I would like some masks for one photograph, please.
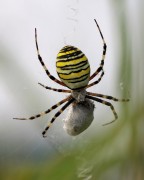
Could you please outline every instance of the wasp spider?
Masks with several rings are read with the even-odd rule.
[[[45,65],[39,52],[38,44],[37,39],[37,31],[35,28],[35,40],[38,58],[47,75],[50,79],[63,86],[69,88],[69,90],[63,89],[57,89],[43,85],[44,84],[38,83],[44,88],[58,92],[67,93],[71,94],[66,98],[54,105],[49,109],[36,115],[32,116],[28,118],[13,118],[20,120],[32,120],[40,117],[50,112],[58,107],[64,103],[66,104],[58,111],[45,128],[42,134],[45,138],[47,131],[58,116],[70,105],[69,113],[64,121],[64,127],[70,135],[76,135],[80,133],[86,129],[91,123],[93,119],[94,106],[93,101],[96,101],[110,107],[114,115],[114,120],[106,124],[109,124],[115,121],[118,117],[113,105],[109,102],[103,99],[118,101],[129,101],[129,99],[118,99],[111,96],[101,94],[97,93],[88,92],[87,89],[99,83],[104,75],[104,71],[103,69],[107,46],[104,39],[103,35],[98,24],[94,18],[94,20],[98,29],[103,42],[103,47],[102,58],[99,66],[94,73],[90,76],[90,66],[87,58],[83,52],[79,49],[73,46],[69,45],[62,48],[59,52],[56,59],[56,70],[60,79],[60,80],[56,79],[55,77],[51,75],[49,71]],[[95,81],[91,82],[92,79],[98,75],[100,74],[99,78]]]

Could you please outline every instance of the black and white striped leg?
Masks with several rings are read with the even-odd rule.
[[[114,97],[107,95],[99,94],[97,93],[87,92],[88,95],[100,97],[106,99],[116,101],[123,102],[127,102],[130,100],[128,99],[118,99]]]
[[[115,120],[119,117],[118,116],[115,110],[113,105],[111,103],[101,99],[87,95],[86,94],[86,98],[88,98],[103,104],[109,106],[111,109],[114,115],[115,119],[112,121],[104,124],[102,125],[107,125],[113,123],[115,121],[117,121]]]
[[[65,84],[57,79],[53,76],[52,76],[45,65],[39,52],[38,44],[37,39],[37,31],[35,27],[35,40],[37,52],[38,58],[46,73],[50,79],[61,85],[65,86]]]
[[[46,114],[47,114],[61,105],[67,101],[72,97],[70,96],[66,98],[54,105],[49,109],[36,115],[34,115],[28,118],[14,118],[12,119],[21,120],[32,120],[40,117]]]
[[[74,98],[71,98],[62,108],[58,111],[48,124],[45,129],[42,133],[43,137],[46,137],[46,133],[52,124],[59,115],[74,101]]]
[[[101,76],[100,76],[98,80],[97,80],[92,83],[90,83],[89,86],[88,84],[86,88],[87,88],[91,87],[99,83],[104,75],[104,71],[102,70]]]
[[[46,89],[51,90],[58,92],[68,93],[72,93],[71,92],[70,90],[58,89],[52,88],[44,85],[40,83],[37,83]]]
[[[105,57],[107,48],[107,46],[102,33],[98,24],[96,20],[95,18],[94,20],[97,26],[103,42],[103,50],[101,62],[99,68],[91,75],[90,80],[91,80],[101,71],[102,71],[104,64]]]

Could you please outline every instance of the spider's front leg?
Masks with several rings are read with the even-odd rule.
[[[67,101],[70,101],[68,100],[72,97],[70,96],[68,96],[68,97],[62,100],[56,104],[52,106],[52,107],[47,110],[40,113],[36,115],[34,115],[28,118],[14,118],[12,119],[21,120],[33,120],[42,116],[46,114],[47,114],[61,105]]]
[[[118,116],[115,110],[113,105],[111,103],[101,99],[87,95],[86,94],[86,98],[96,101],[110,107],[114,115],[115,119],[107,123],[106,123],[102,125],[107,125],[112,123],[117,120]]]
[[[46,137],[46,133],[50,127],[51,125],[60,114],[75,100],[76,99],[72,98],[58,111],[48,124],[45,129],[42,133],[43,137]]]

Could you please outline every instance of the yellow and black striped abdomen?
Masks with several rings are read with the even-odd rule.
[[[77,48],[73,46],[64,46],[60,51],[57,56],[56,63],[56,69],[59,76],[62,82],[69,88],[73,90],[82,88],[86,87],[89,81],[90,73],[90,68],[89,63],[87,58],[82,51]]]

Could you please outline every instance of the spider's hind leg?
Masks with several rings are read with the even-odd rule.
[[[94,20],[95,22],[99,31],[101,37],[103,42],[103,50],[101,62],[99,68],[90,76],[90,80],[92,80],[98,73],[99,75],[99,71],[100,72],[103,70],[104,62],[106,54],[107,47],[104,37],[100,28],[95,18]]]
[[[92,83],[88,84],[86,88],[88,88],[95,85],[99,83],[104,75],[104,71],[102,69],[102,72],[98,80],[97,80]]]
[[[57,79],[53,76],[52,76],[44,63],[44,62],[39,52],[38,44],[37,39],[37,30],[35,27],[35,39],[37,54],[38,58],[46,73],[50,79],[63,86],[65,86],[65,84]]]

